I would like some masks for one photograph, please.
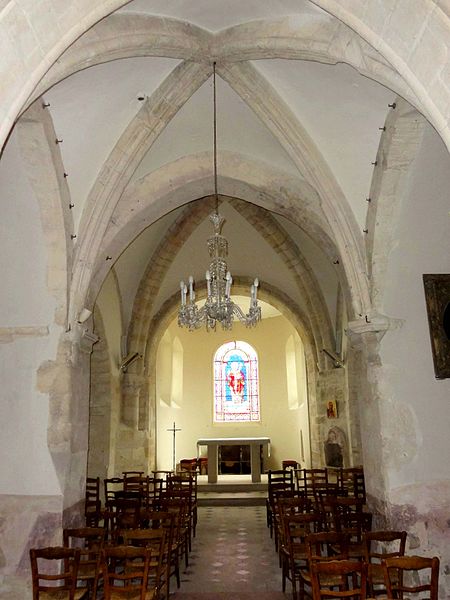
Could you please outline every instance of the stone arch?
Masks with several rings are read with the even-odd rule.
[[[203,63],[206,56],[214,56],[219,64],[264,59],[311,60],[328,64],[345,63],[355,68],[363,75],[376,80],[400,94],[414,104],[418,100],[392,67],[366,42],[343,22],[331,18],[325,13],[316,25],[313,38],[308,24],[287,17],[253,21],[233,26],[214,33],[192,24],[165,17],[121,13],[111,15],[98,23],[75,42],[49,70],[32,95],[30,103],[58,82],[80,70],[114,60],[138,56],[177,58],[182,60]],[[338,44],[329,41],[337,39],[346,40]]]
[[[445,46],[450,26],[448,13],[438,4],[438,0],[426,0],[420,10],[408,11],[406,19],[403,4],[389,5],[371,3],[358,5],[352,4],[351,10],[339,0],[310,0],[315,4],[350,27],[379,52],[406,82],[420,101],[420,109],[432,123],[449,149],[450,143],[450,95],[446,74],[449,60],[447,52],[443,50],[439,55],[436,48]],[[433,60],[433,69],[429,69],[429,60]],[[386,37],[386,31],[393,32]],[[404,41],[400,36],[404,32]],[[411,50],[412,45],[415,51]]]
[[[155,388],[149,383],[155,381],[156,371],[156,360],[158,344],[169,324],[175,317],[179,304],[179,297],[178,293],[167,300],[152,320],[149,327],[145,356],[145,374],[138,377],[141,385],[138,396],[134,397],[133,406],[128,406],[129,414],[133,413],[140,421],[136,424],[141,429],[148,429],[155,420],[156,416],[155,403]],[[298,333],[304,344],[307,369],[308,387],[308,403],[315,407],[316,401],[317,356],[311,331],[300,308],[296,305],[281,291],[270,286],[261,287],[259,294],[261,299],[270,303],[286,316]],[[247,292],[251,281],[247,278],[235,278],[233,282],[233,287],[236,293]],[[310,431],[311,439],[319,440],[319,425],[318,420],[311,420],[310,425]],[[196,286],[197,299],[200,299],[206,295],[206,286]],[[154,460],[156,450],[153,446],[153,455],[150,447],[150,465]],[[313,452],[314,460],[319,460],[318,452]],[[132,387],[136,392],[137,376]],[[127,401],[131,401],[130,394]]]
[[[27,165],[27,175],[36,196],[42,217],[41,224],[48,254],[47,271],[47,284],[56,302],[55,321],[60,326],[66,326],[67,320],[69,282],[73,252],[70,236],[72,229],[69,207],[70,195],[67,183],[63,176],[64,170],[59,148],[54,142],[56,137],[50,115],[36,102],[27,111],[17,125],[18,137],[22,156]]]
[[[373,306],[375,310],[381,310],[384,291],[385,275],[390,254],[393,247],[396,229],[398,225],[398,216],[408,183],[412,165],[419,149],[426,123],[424,117],[401,98],[396,98],[396,109],[389,113],[385,123],[385,130],[382,135],[376,159],[378,166],[372,180],[366,226],[368,233],[366,237],[366,248]]]
[[[302,255],[300,250],[287,233],[267,211],[251,204],[231,197],[228,202],[268,241],[276,253],[280,254],[289,266],[307,305],[308,320],[311,324],[318,360],[322,363],[322,356],[320,352],[323,347],[334,347],[334,337],[331,322],[322,293],[315,277]],[[166,273],[182,244],[213,209],[213,198],[196,201],[195,205],[189,204],[177,220],[170,228],[155,251],[143,276],[135,299],[128,337],[129,347],[138,352],[144,353],[149,324],[152,314],[153,301]]]
[[[127,188],[111,217],[112,221],[99,250],[99,259],[90,283],[88,303],[93,302],[109,267],[103,257],[109,255],[116,259],[129,243],[144,229],[167,212],[198,198],[209,196],[213,188],[213,179],[211,171],[211,153],[205,152],[177,160],[144,177]],[[244,156],[228,152],[220,152],[219,156],[221,171],[219,179],[219,188],[224,195],[240,198],[286,217],[314,238],[331,262],[339,256],[333,240],[331,231],[324,217],[318,196],[310,185],[302,180],[260,161],[251,160]],[[336,265],[338,277],[344,283],[347,274]]]
[[[429,56],[435,58],[436,32],[444,36],[448,30],[448,16],[435,1],[429,0],[420,11],[408,13],[408,19],[404,19],[403,5],[398,5],[394,8],[378,3],[352,5],[352,11],[345,5],[335,0],[311,0],[318,6],[357,32],[365,41],[378,50],[407,82],[418,96],[420,103],[448,147],[450,143],[450,133],[448,121],[449,92],[445,76],[448,60],[445,52],[441,54],[440,61],[433,70],[421,68]],[[0,128],[0,143],[2,147],[15,120],[33,91],[48,69],[73,42],[103,17],[126,4],[128,0],[101,0],[94,5],[86,0],[81,0],[77,10],[73,10],[61,21],[58,12],[47,12],[45,21],[41,18],[41,14],[32,7],[19,6],[11,0],[7,0],[0,19],[0,29],[3,39],[13,39],[20,36],[23,41],[22,48],[27,44],[34,48],[36,38],[45,41],[31,58],[29,54],[4,53],[0,74],[2,80],[11,81],[8,73],[15,72],[15,78],[3,96],[0,108],[1,123]],[[389,44],[383,40],[383,33],[393,30],[387,24],[388,19],[398,25],[397,30],[405,33],[421,49],[411,55],[411,44],[400,45],[400,35],[392,35]],[[67,4],[60,0],[59,4],[67,9]],[[422,26],[427,21],[427,28]]]

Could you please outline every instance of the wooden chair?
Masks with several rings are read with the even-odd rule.
[[[86,526],[94,527],[98,527],[102,517],[100,493],[100,477],[92,478],[88,477],[86,480],[85,503],[85,514]]]
[[[364,536],[366,533],[371,531],[373,518],[372,513],[364,512],[356,512],[354,513],[346,513],[340,516],[336,524],[336,530],[339,532],[347,533],[349,537],[349,558],[360,560],[364,560],[365,554],[365,547]]]
[[[304,586],[301,571],[308,568],[308,559],[306,545],[306,539],[309,534],[320,532],[321,524],[321,516],[315,512],[295,515],[287,515],[284,519],[284,542],[281,548],[282,586],[282,591],[285,592],[287,579],[291,580],[293,600],[303,600],[304,596]]]
[[[312,591],[311,564],[318,562],[336,560],[348,560],[348,552],[349,540],[347,535],[333,531],[324,531],[311,534],[306,538],[306,544],[308,568],[301,571],[304,586],[308,587]],[[322,584],[326,580],[328,587],[340,585],[340,580],[331,574],[328,578],[322,576]]]
[[[432,558],[417,556],[402,556],[390,558],[383,560],[383,567],[386,590],[388,599],[406,598],[405,594],[409,595],[414,593],[414,598],[423,598],[429,600],[438,600],[439,560],[436,556]]]
[[[381,594],[386,594],[386,590],[384,582],[384,570],[382,565],[382,561],[388,558],[404,556],[405,552],[407,533],[404,531],[378,531],[366,532],[363,537],[365,554],[364,559],[368,566],[368,594],[372,597]]]
[[[197,473],[194,471],[187,471],[174,474],[169,474],[167,482],[167,494],[174,498],[177,494],[177,490],[181,490],[188,491],[189,508],[189,520],[188,524],[189,532],[189,550],[191,550],[191,537],[195,537],[198,517],[197,492],[198,488],[197,479]]]
[[[154,588],[149,590],[148,587],[150,563],[152,559],[152,552],[151,548],[127,546],[105,547],[102,553],[102,571],[104,583],[104,600],[118,600],[122,599],[131,600],[152,600],[157,598],[157,590]]]
[[[350,598],[353,600],[366,600],[367,566],[363,561],[342,560],[330,561],[325,561],[315,562],[311,564],[311,574],[312,582],[313,600],[318,600],[334,598]]]
[[[165,533],[166,550],[163,558],[162,575],[162,586],[165,590],[166,599],[169,600],[170,588],[170,580],[173,575],[179,580],[179,570],[178,551],[176,557],[173,551],[174,545],[174,540],[176,533],[176,524],[177,516],[173,513],[160,510],[156,511],[146,510],[140,513],[141,518],[140,527],[147,529],[164,529]]]
[[[80,558],[80,550],[60,547],[47,547],[38,549],[30,549],[30,556],[33,592],[33,600],[80,600],[86,596],[87,588],[77,588],[77,577]]]
[[[104,490],[105,506],[108,507],[109,502],[115,500],[115,495],[117,491],[123,490],[124,486],[124,479],[117,477],[108,478],[104,479]]]
[[[82,587],[87,587],[88,591],[87,598],[96,598],[97,591],[100,574],[100,566],[101,552],[103,548],[106,535],[106,531],[104,528],[92,527],[86,527],[84,528],[65,528],[63,531],[63,543],[65,548],[76,548],[80,550],[80,558],[77,576],[77,582],[82,584]]]
[[[138,546],[152,549],[152,557],[149,566],[149,583],[152,588],[156,589],[159,595],[163,587],[167,585],[167,570],[164,566],[168,558],[168,549],[166,545],[166,531],[161,527],[157,529],[125,529],[120,532],[124,546]]]
[[[273,535],[274,528],[273,517],[273,509],[274,495],[279,492],[290,494],[292,495],[294,491],[294,480],[293,476],[294,472],[290,469],[286,470],[268,470],[268,496],[266,500],[266,513],[267,525],[269,528],[271,538]]]
[[[303,486],[306,497],[307,496],[315,499],[320,490],[328,490],[328,472],[326,468],[316,468],[314,469],[303,469],[303,475],[304,479]]]
[[[350,467],[341,469],[341,485],[346,495],[362,499],[365,504],[366,501],[366,496],[364,472],[363,467]]]
[[[119,530],[127,528],[134,529],[139,527],[141,507],[139,498],[117,498],[108,502],[108,508],[104,512],[105,529],[108,535],[108,539],[113,545],[117,545],[121,543],[119,535]]]

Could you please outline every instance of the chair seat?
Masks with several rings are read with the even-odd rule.
[[[69,596],[69,592],[66,590],[57,590],[53,591],[39,591],[39,600],[68,600]],[[74,600],[80,600],[86,596],[87,592],[87,588],[79,588],[75,591]]]

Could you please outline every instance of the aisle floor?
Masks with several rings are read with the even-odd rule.
[[[289,586],[286,595],[281,592],[281,571],[278,565],[278,558],[266,524],[266,510],[264,506],[232,506],[228,507],[198,507],[198,517],[197,534],[194,540],[188,568],[182,574],[181,587],[173,596],[174,600],[248,600],[255,598],[259,600],[284,600],[291,595]]]

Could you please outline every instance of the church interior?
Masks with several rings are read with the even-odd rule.
[[[57,544],[63,528],[78,523],[83,513],[86,477],[115,477],[128,470],[167,470],[182,459],[206,455],[196,442],[203,438],[271,438],[262,469],[279,469],[284,459],[293,459],[303,468],[364,466],[368,505],[382,524],[407,530],[413,553],[440,557],[440,598],[450,598],[450,320],[450,220],[450,7],[444,0],[227,0],[80,0],[0,1],[0,133],[1,264],[0,327],[1,366],[0,597],[7,599],[30,598],[29,548]],[[217,210],[224,219],[222,234],[228,243],[227,266],[232,275],[231,300],[246,314],[255,292],[262,318],[253,328],[237,320],[229,330],[179,327],[180,282],[195,281],[196,302],[204,303],[209,291],[207,241],[214,231],[209,216]],[[217,419],[215,356],[229,342],[249,344],[257,357],[258,409],[254,420]],[[438,305],[445,309],[437,319],[429,312]],[[431,292],[424,284],[424,275],[433,275]],[[177,429],[174,451],[171,428]]]

